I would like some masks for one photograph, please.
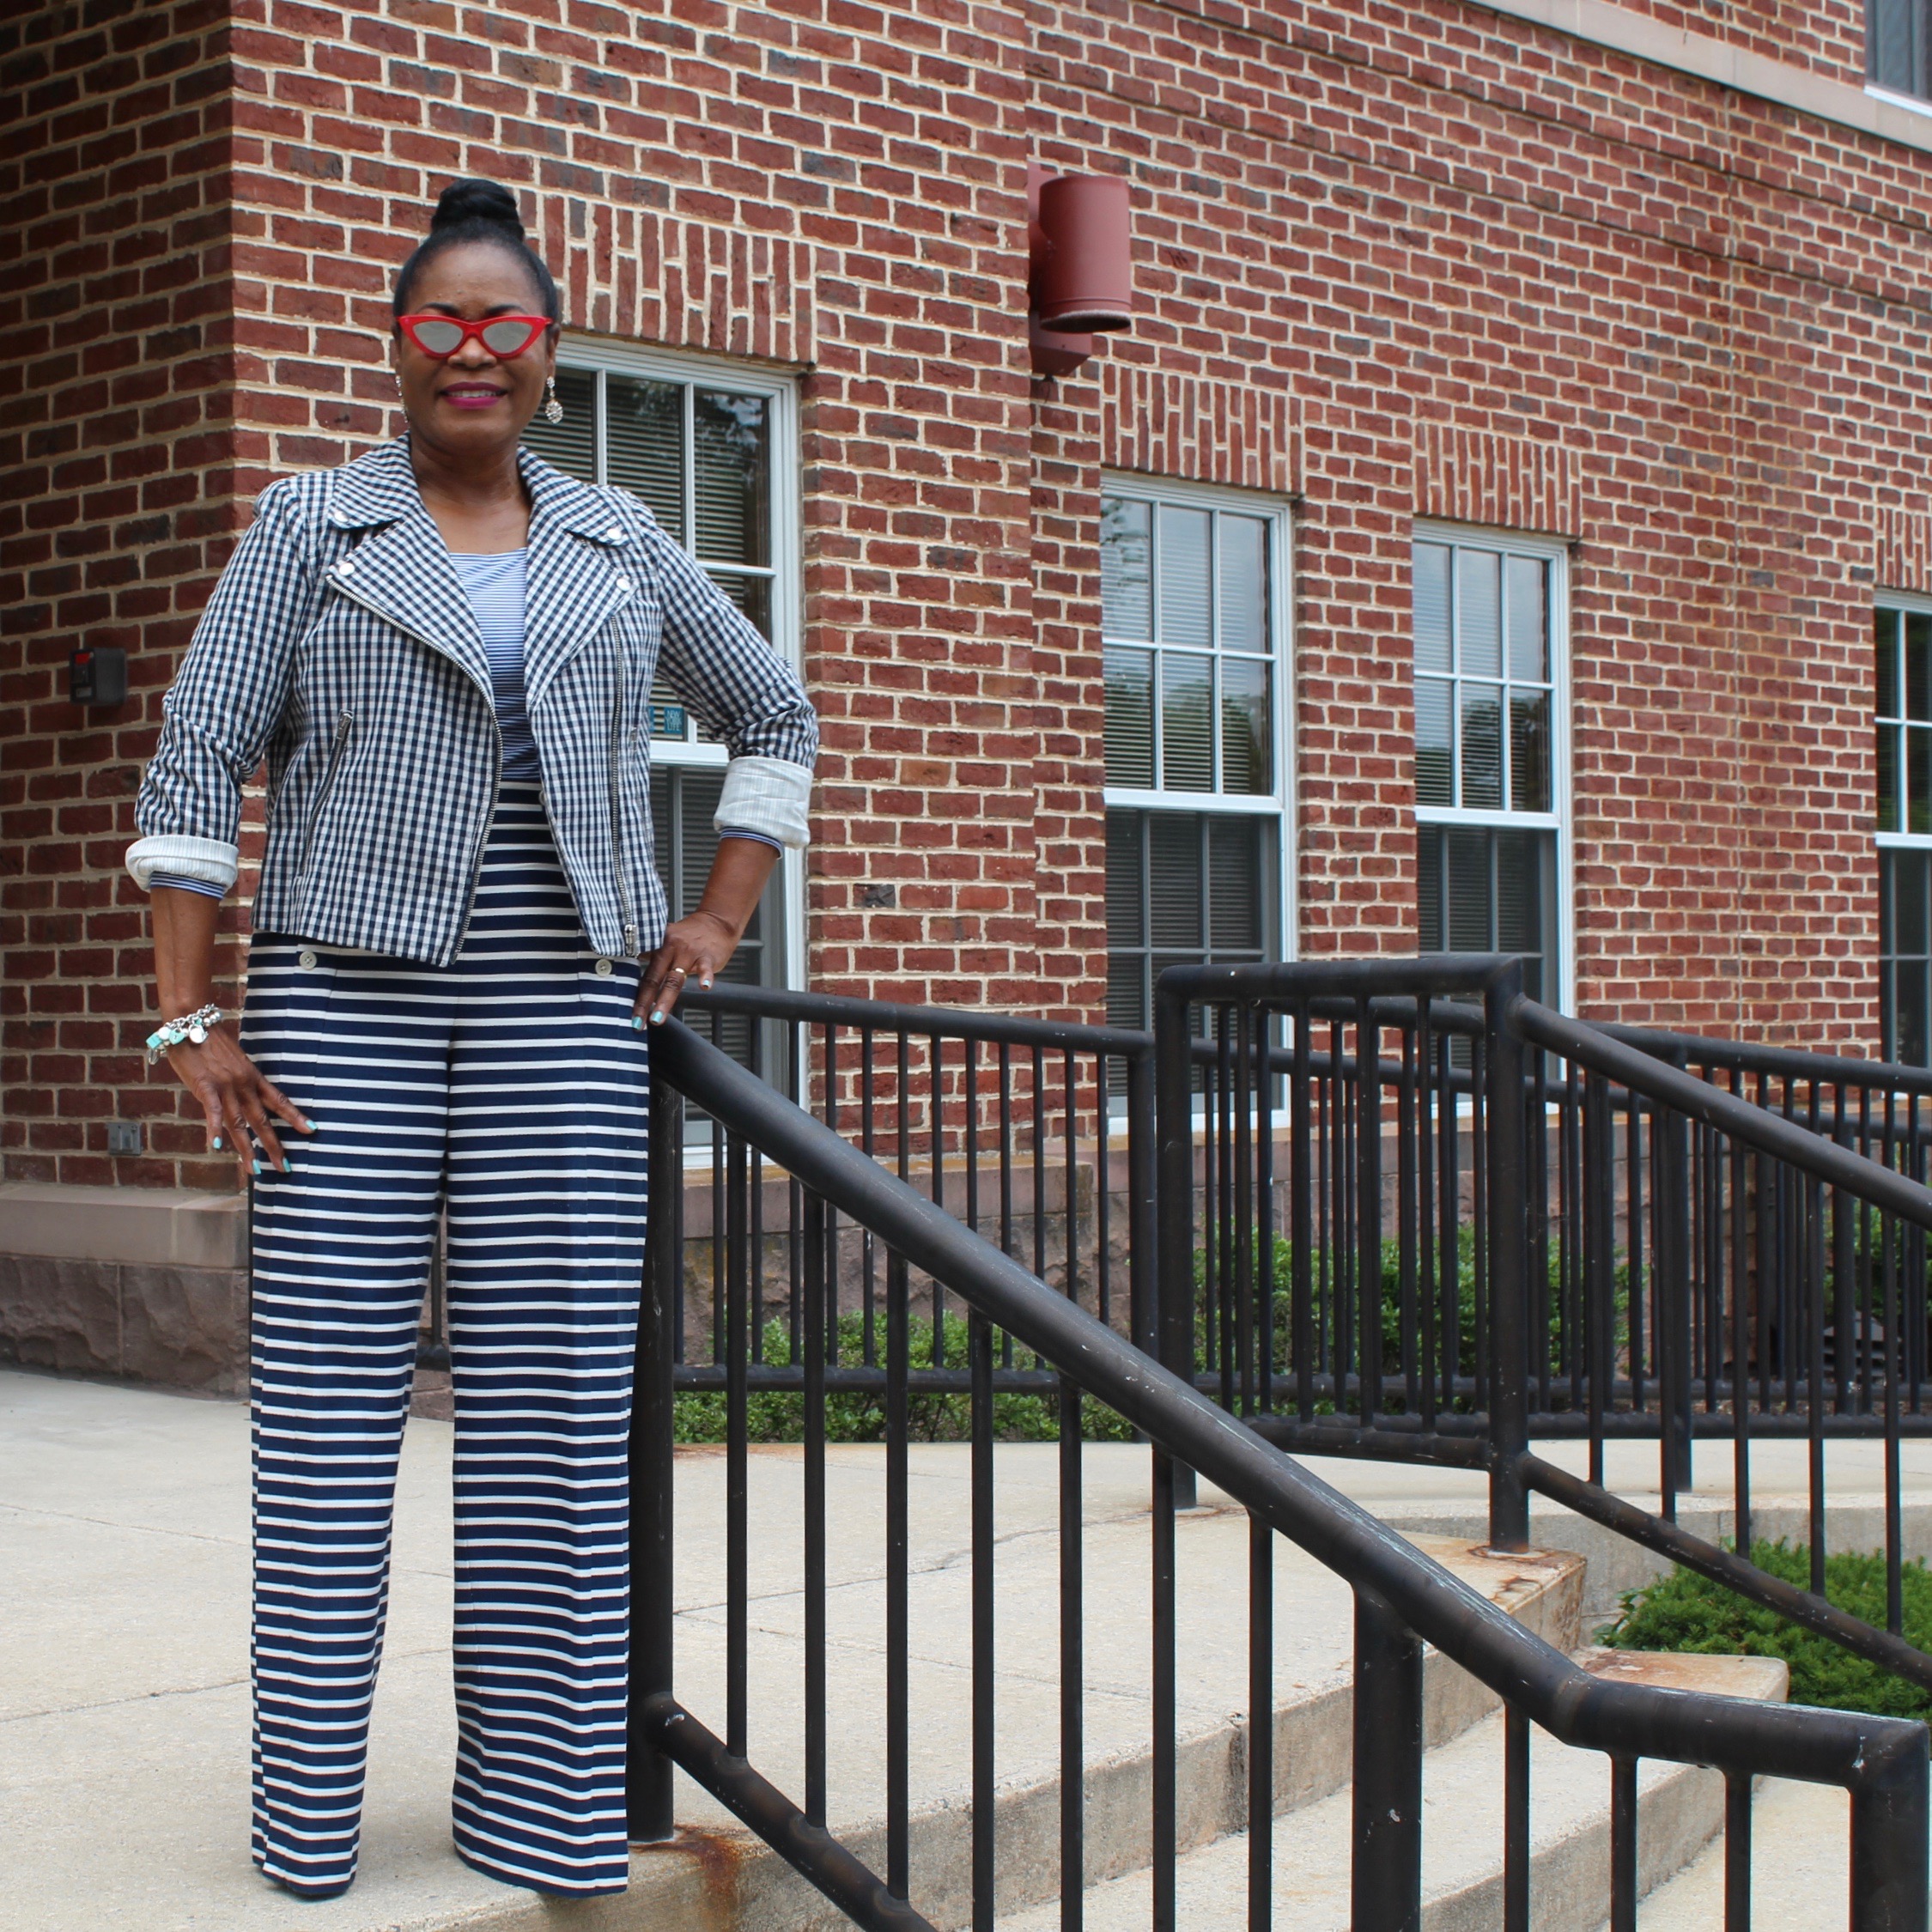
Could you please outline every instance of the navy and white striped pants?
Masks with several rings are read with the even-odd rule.
[[[504,1880],[571,1895],[621,1891],[628,1877],[624,1791],[628,1616],[626,1443],[647,1194],[647,1048],[630,1019],[638,969],[587,951],[534,786],[505,786],[489,832],[477,903],[459,958],[446,970],[294,940],[258,939],[252,951],[243,1044],[319,1130],[285,1137],[293,1171],[258,1181],[253,1212],[252,1374],[255,1524],[253,1851],[260,1868],[292,1889],[328,1894],[355,1874],[372,1696],[383,1633],[395,1479],[437,1214],[447,1201],[447,1280],[455,1422],[455,1848],[467,1862]]]

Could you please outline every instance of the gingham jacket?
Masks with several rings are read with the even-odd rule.
[[[154,871],[228,884],[234,878],[242,785],[267,756],[268,829],[254,927],[440,965],[453,958],[464,934],[498,781],[501,750],[488,659],[468,601],[418,491],[403,440],[342,466],[272,484],[216,589],[165,705],[163,733],[140,791],[129,868],[144,887]],[[662,938],[667,902],[655,869],[649,797],[649,696],[655,678],[670,683],[732,751],[720,822],[800,845],[817,736],[813,710],[791,671],[638,501],[620,489],[582,484],[524,452],[520,469],[532,503],[526,568],[525,688],[550,818],[589,944],[612,957],[650,952]]]

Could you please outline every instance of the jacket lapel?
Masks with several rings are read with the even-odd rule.
[[[365,533],[326,574],[331,589],[453,659],[488,696],[493,692],[489,662],[467,595],[458,579],[440,532],[422,506],[403,440],[385,446],[338,471],[328,520],[337,528]]]
[[[326,576],[331,589],[447,655],[460,665],[488,696],[492,690],[488,658],[470,605],[440,533],[422,503],[403,439],[380,447],[337,472],[328,520],[337,528],[365,534]],[[594,491],[526,452],[519,453],[519,468],[532,505],[526,568],[525,682],[526,705],[533,709],[558,672],[638,591],[638,564],[625,556],[625,533],[614,511]]]
[[[524,451],[520,468],[532,505],[526,572],[525,682],[526,704],[533,711],[556,676],[621,608],[638,595],[638,564],[624,554],[625,533],[614,511],[590,489]]]

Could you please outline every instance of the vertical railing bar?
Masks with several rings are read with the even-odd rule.
[[[1176,1860],[1177,1848],[1177,1692],[1176,1639],[1176,1485],[1174,1463],[1157,1447],[1151,1451],[1151,1932],[1177,1932]]]
[[[1249,1517],[1249,1663],[1248,1759],[1248,1862],[1249,1932],[1267,1932],[1272,1922],[1274,1792],[1273,1604],[1274,1533],[1264,1522]]]
[[[886,1418],[886,1706],[887,1885],[891,1894],[904,1899],[909,1892],[909,1415],[910,1291],[908,1263],[895,1249],[887,1251]],[[897,1167],[902,1183],[910,1185],[909,1039],[902,1031],[897,1040],[896,1092]]]
[[[1611,1813],[1610,1905],[1607,1932],[1637,1932],[1638,1895],[1638,1760],[1620,1755],[1611,1758]]]
[[[813,1193],[806,1198],[805,1229],[806,1309],[804,1371],[804,1558],[805,1813],[809,1822],[823,1827],[827,1817],[827,1552],[825,1437],[826,1301],[835,1300],[835,1285],[829,1284],[830,1215],[820,1197]]]
[[[1311,1018],[1305,1003],[1298,1003],[1291,1012],[1294,1030],[1290,1115],[1291,1319],[1297,1417],[1304,1425],[1313,1420],[1315,1411],[1315,1355],[1313,1259],[1314,1214],[1310,1147]]]
[[[1253,1182],[1255,1142],[1252,1109],[1259,1096],[1259,1081],[1255,1076],[1255,1010],[1245,1001],[1237,1010],[1234,1081],[1232,1208],[1235,1237],[1233,1309],[1236,1327],[1234,1346],[1238,1369],[1238,1399],[1242,1415],[1253,1416],[1256,1410],[1255,1344],[1255,1204]]]
[[[1733,1772],[1725,1777],[1724,1860],[1724,1932],[1751,1932],[1751,1890],[1753,1777]]]
[[[1531,1726],[1528,1717],[1513,1708],[1504,1707],[1504,1845],[1503,1932],[1531,1932],[1530,1778]]]
[[[977,1310],[969,1310],[967,1342],[970,1371],[971,1445],[971,1556],[972,1814],[971,1842],[973,1932],[994,1932],[996,1852],[995,1813],[996,1658],[994,1641],[993,1353],[991,1326]]]
[[[744,1243],[747,1233],[745,1188],[746,1144],[734,1134],[728,1139],[725,1233],[726,1262],[724,1340],[726,1371],[727,1748],[735,1757],[748,1757],[749,1489],[746,1309],[744,1291]],[[799,1248],[799,1228],[795,1218],[792,1228],[793,1250]],[[714,1221],[714,1242],[720,1224]]]
[[[1425,1370],[1418,1352],[1416,1219],[1418,1194],[1414,1140],[1416,1124],[1414,1060],[1417,1036],[1415,1027],[1405,1024],[1398,1028],[1400,1054],[1397,1093],[1397,1214],[1399,1328],[1405,1412],[1413,1417],[1421,1409],[1419,1378]]]
[[[1058,1384],[1060,1583],[1060,1852],[1061,1932],[1081,1932],[1084,1919],[1084,1575],[1082,1460],[1082,1397],[1077,1384],[1063,1374]],[[1107,1102],[1104,1066],[1097,1072],[1103,1132]]]
[[[871,1228],[862,1229],[862,1337],[861,1360],[867,1368],[878,1367],[876,1323],[876,1276],[877,1242]],[[863,1149],[868,1158],[876,1158],[876,1029],[867,1025],[860,1033],[861,1139]]]

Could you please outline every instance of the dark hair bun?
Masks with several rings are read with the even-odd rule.
[[[480,179],[467,179],[453,181],[441,191],[430,224],[431,234],[460,224],[477,223],[503,228],[517,242],[522,242],[526,233],[515,196],[500,184]]]

